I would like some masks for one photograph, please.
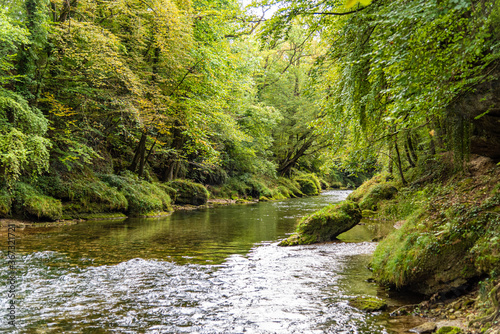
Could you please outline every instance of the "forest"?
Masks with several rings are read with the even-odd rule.
[[[493,306],[498,288],[493,282],[498,279],[500,180],[497,164],[500,160],[500,8],[498,0],[255,0],[244,5],[235,0],[4,0],[0,13],[0,217],[46,221],[119,215],[144,216],[172,212],[172,205],[205,205],[209,199],[227,199],[235,201],[272,200],[313,195],[326,188],[355,188],[376,175],[349,197],[363,210],[363,216],[382,216],[404,222],[403,228],[380,243],[372,263],[379,282],[399,287],[412,286],[421,293],[431,294],[446,285],[458,287],[460,280],[488,276]],[[440,260],[465,262],[444,279],[429,254],[440,254]],[[365,196],[372,191],[381,197],[375,201]],[[414,287],[425,280],[432,288]]]
[[[1,99],[0,128],[1,216],[19,213],[45,219],[59,219],[64,213],[131,211],[138,213],[168,210],[168,197],[175,193],[167,183],[183,178],[209,187],[214,197],[285,197],[299,195],[301,185],[293,182],[314,173],[335,186],[355,186],[375,171],[387,170],[405,184],[441,152],[453,152],[457,168],[473,153],[500,158],[494,93],[477,88],[497,81],[499,14],[495,1],[373,1],[355,2],[265,1],[253,3],[246,11],[238,1],[76,1],[5,1],[1,14]],[[119,191],[133,187],[136,197],[129,191],[126,199]],[[158,198],[152,192],[165,194]]]

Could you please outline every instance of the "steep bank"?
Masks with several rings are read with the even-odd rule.
[[[376,177],[351,194],[349,199],[358,201],[364,210],[364,215],[376,219],[393,220],[397,229],[379,243],[371,263],[375,277],[380,284],[399,290],[410,290],[431,297],[430,301],[443,300],[454,298],[474,289],[479,281],[481,296],[474,300],[475,316],[471,316],[469,320],[480,324],[479,329],[485,326],[495,326],[494,320],[498,319],[498,275],[500,267],[500,168],[491,159],[480,156],[473,156],[464,171],[455,172],[449,154],[442,154],[439,164],[428,170],[427,174],[419,174],[406,186],[396,182],[388,175]],[[380,191],[380,189],[398,189],[397,193]],[[363,203],[369,202],[370,207],[363,207]]]
[[[311,173],[300,173],[291,178],[260,178],[256,176],[250,176],[243,178],[231,178],[225,183],[219,186],[205,185],[181,178],[170,182],[163,182],[141,179],[129,171],[119,175],[111,174],[97,174],[90,172],[82,175],[42,176],[33,181],[15,182],[10,189],[0,189],[0,218],[17,219],[32,221],[52,221],[76,219],[108,219],[130,217],[156,217],[168,214],[175,210],[182,210],[224,204],[276,200],[293,197],[313,196],[319,194],[322,188],[329,186],[328,182]]]

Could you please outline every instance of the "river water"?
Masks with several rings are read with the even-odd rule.
[[[87,222],[69,226],[17,230],[16,329],[9,327],[5,315],[0,320],[0,330],[9,333],[361,333],[399,333],[410,327],[414,319],[392,320],[385,314],[366,314],[348,305],[349,299],[356,296],[380,296],[386,298],[386,293],[369,281],[370,273],[366,266],[377,243],[369,241],[387,227],[368,224],[359,226],[340,236],[338,242],[286,248],[277,247],[277,241],[293,231],[298,219],[327,205],[345,199],[349,191],[328,191],[317,197],[244,205],[237,205],[176,213],[162,219],[129,219],[122,221]],[[7,310],[7,265],[0,267],[0,312]],[[388,299],[389,303],[395,305],[401,301]]]

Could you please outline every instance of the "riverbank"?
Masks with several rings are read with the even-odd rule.
[[[4,189],[0,189],[0,218],[42,222],[49,222],[73,220],[121,219],[128,217],[161,217],[178,210],[190,210],[221,205],[253,203],[259,201],[279,200],[287,198],[319,195],[321,190],[329,187],[330,183],[311,173],[298,173],[291,178],[275,177],[277,178],[251,176],[230,178],[225,183],[218,185],[205,185],[184,179],[180,179],[168,182],[141,179],[128,171],[119,175],[89,173],[85,175],[43,176],[33,181],[19,181]]]
[[[443,155],[441,161],[427,170],[426,174],[418,173],[405,185],[387,174],[381,174],[367,182],[351,194],[348,199],[356,201],[363,211],[363,216],[376,220],[380,219],[393,221],[397,229],[381,241],[374,253],[370,266],[378,283],[396,291],[413,291],[427,296],[428,300],[419,305],[407,307],[414,313],[437,320],[460,321],[462,330],[467,333],[498,333],[500,329],[498,322],[499,312],[498,299],[500,252],[500,216],[500,169],[489,157],[473,156],[464,171],[455,171],[448,156]]]

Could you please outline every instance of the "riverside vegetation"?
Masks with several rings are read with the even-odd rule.
[[[371,263],[378,282],[399,289],[407,288],[428,295],[450,296],[479,283],[477,326],[492,333],[498,328],[499,254],[499,208],[498,164],[500,160],[500,11],[499,0],[369,0],[353,1],[259,0],[246,9],[236,1],[198,0],[120,0],[111,2],[46,0],[7,0],[0,11],[0,217],[37,220],[160,215],[170,212],[175,205],[204,205],[209,199],[268,200],[318,194],[323,187],[356,187],[373,174],[377,175],[350,195],[349,201],[303,219],[288,243],[297,244],[332,240],[338,232],[331,227],[332,221],[343,221],[347,229],[361,218],[394,220],[399,229],[380,242]]]

